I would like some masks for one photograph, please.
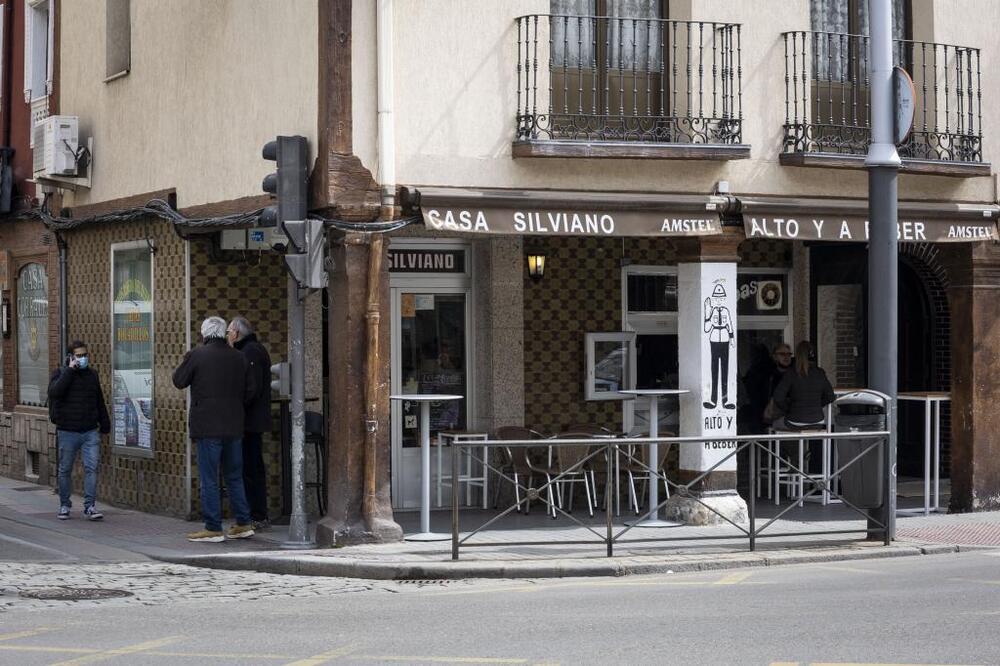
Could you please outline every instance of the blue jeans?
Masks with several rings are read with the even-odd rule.
[[[222,531],[219,481],[220,463],[230,499],[230,507],[236,519],[237,524],[248,525],[252,522],[243,482],[242,446],[241,438],[206,438],[197,439],[201,505],[206,529],[212,531]]]
[[[82,461],[85,473],[84,488],[84,508],[93,506],[95,501],[97,482],[97,472],[100,456],[100,437],[97,429],[86,432],[75,432],[57,429],[57,444],[59,449],[58,486],[61,505],[71,507],[72,481],[72,470],[78,452],[82,450]]]

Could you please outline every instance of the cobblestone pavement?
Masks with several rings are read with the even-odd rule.
[[[338,578],[320,578],[235,571],[211,570],[180,565],[157,563],[130,562],[113,564],[55,564],[7,563],[0,567],[0,616],[4,611],[106,605],[152,605],[192,601],[262,600],[276,598],[300,598],[364,592],[383,593],[398,593],[430,586],[440,587],[446,585],[461,587],[470,583],[427,581],[385,582]],[[127,596],[94,600],[66,600],[67,596],[96,589],[106,593],[127,592]],[[53,598],[41,599],[25,595],[36,595]]]

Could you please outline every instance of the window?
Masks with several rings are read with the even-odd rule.
[[[620,333],[586,333],[585,338],[586,372],[585,393],[585,400],[622,400],[627,396],[619,391],[632,387],[631,370],[634,365],[633,358],[635,351],[635,332],[622,332]]]
[[[870,35],[868,0],[810,0],[811,30],[818,32],[869,36]],[[864,48],[860,43],[854,44],[846,40],[821,38],[817,42],[815,51],[817,74],[820,80],[851,80],[852,59],[868,57],[860,52]],[[893,40],[909,39],[910,0],[892,0]],[[902,47],[897,44],[893,49],[897,51]],[[903,62],[898,56],[896,62]]]
[[[50,94],[52,85],[52,31],[53,25],[50,14],[50,0],[30,0],[26,3],[25,22],[25,102],[30,102],[44,98]]]
[[[113,444],[118,452],[151,456],[153,449],[153,366],[154,359],[152,253],[145,241],[112,245],[112,393]]]
[[[29,263],[20,269],[17,280],[17,303],[16,307],[18,402],[23,405],[42,406],[46,405],[49,367],[48,281],[45,267],[39,263]]]
[[[130,13],[130,0],[106,0],[106,81],[118,78],[128,73],[130,69],[130,43],[131,38]]]

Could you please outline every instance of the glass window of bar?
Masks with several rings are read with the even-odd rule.
[[[17,305],[16,309],[18,401],[21,405],[42,406],[46,405],[49,374],[48,280],[45,266],[39,263],[29,263],[19,270],[17,282]]]

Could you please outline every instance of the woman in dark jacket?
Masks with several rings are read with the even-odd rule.
[[[774,430],[804,430],[825,426],[825,407],[835,399],[833,389],[824,371],[810,361],[813,349],[808,341],[802,341],[796,346],[794,370],[786,373],[776,388],[773,397],[776,405],[784,413],[784,417],[774,422],[773,426]]]

